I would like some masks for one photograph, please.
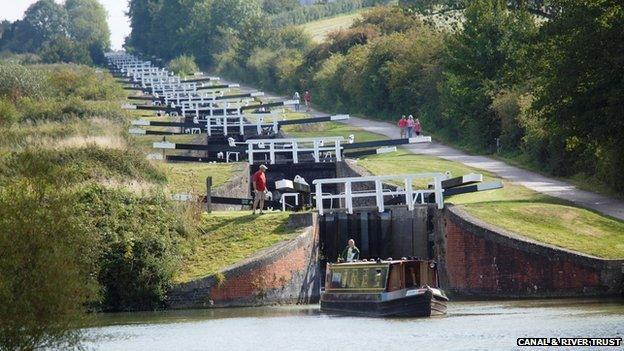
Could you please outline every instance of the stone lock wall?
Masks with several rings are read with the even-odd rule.
[[[171,309],[267,305],[290,303],[308,303],[315,302],[319,299],[321,276],[318,263],[318,228],[316,215],[311,213],[292,214],[289,225],[290,227],[301,232],[296,238],[276,245],[222,271],[220,275],[207,277],[176,286],[168,293],[168,304]]]
[[[448,206],[438,216],[436,223],[435,246],[439,264],[441,283],[444,289],[453,295],[467,297],[562,297],[585,296],[606,296],[622,294],[622,274],[623,260],[605,260],[537,242],[507,232],[476,220],[458,207]]]

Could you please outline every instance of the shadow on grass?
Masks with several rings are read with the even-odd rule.
[[[263,216],[271,216],[271,214],[269,213],[261,215],[258,214],[254,215],[250,212],[249,214],[238,216],[223,220],[219,220],[218,222],[214,223],[206,224],[202,224],[202,228],[207,234],[220,228],[232,224],[242,225],[246,224],[251,223],[259,219],[267,218]],[[285,224],[287,223],[282,223],[269,233],[281,233],[285,232]],[[263,228],[259,227],[257,229],[260,234]]]

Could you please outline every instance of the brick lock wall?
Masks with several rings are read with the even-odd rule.
[[[613,260],[603,260],[532,242],[527,242],[503,232],[496,232],[482,224],[478,225],[463,211],[451,208],[445,210],[443,231],[436,231],[444,236],[443,240],[438,240],[438,245],[445,245],[438,251],[443,253],[441,268],[443,268],[445,289],[452,293],[468,296],[525,297],[617,295],[621,292],[622,282],[621,261]]]
[[[221,272],[224,278],[220,282],[217,277],[211,276],[175,286],[168,294],[169,307],[173,309],[239,306],[253,306],[286,303],[306,303],[318,301],[320,289],[320,272],[318,262],[318,228],[316,215],[308,213],[291,215],[289,226],[301,230],[302,226],[307,227],[302,234],[291,240],[275,245],[251,258],[228,268]]]
[[[309,253],[304,246],[298,248],[278,258],[276,261],[265,266],[261,266],[237,276],[228,278],[220,285],[210,290],[210,298],[215,304],[240,299],[261,298],[270,290],[276,289],[281,290],[285,289],[287,285],[297,273],[299,271],[306,268]]]

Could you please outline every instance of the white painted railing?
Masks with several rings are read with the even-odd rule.
[[[333,203],[333,199],[338,199],[344,202],[344,207],[348,213],[352,214],[354,209],[353,204],[353,200],[357,198],[374,198],[379,212],[384,212],[385,208],[384,202],[384,198],[390,196],[403,196],[409,210],[413,210],[416,202],[425,203],[425,199],[431,194],[434,194],[435,202],[440,210],[443,208],[443,189],[441,183],[446,177],[443,173],[422,173],[418,174],[394,175],[323,179],[318,179],[313,181],[315,188],[315,195],[316,207],[320,215],[324,214],[324,209],[323,200],[329,200]],[[413,181],[417,179],[432,179],[432,188],[414,189]],[[335,185],[344,187],[344,192],[337,194],[323,193],[323,185]],[[397,187],[396,190],[384,189],[383,186],[386,181],[402,181],[404,188]],[[375,186],[370,190],[358,191],[353,189],[353,184],[371,183]]]
[[[315,162],[320,162],[323,153],[332,152],[334,153],[337,161],[341,161],[341,144],[345,139],[342,137],[320,137],[318,138],[298,138],[276,139],[254,139],[246,141],[249,164],[253,164],[256,155],[261,154],[267,156],[270,164],[275,164],[276,160],[276,155],[281,154],[290,154],[293,163],[298,163],[299,157],[299,153],[312,153]]]

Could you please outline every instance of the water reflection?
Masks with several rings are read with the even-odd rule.
[[[624,333],[624,304],[622,300],[522,300],[518,301],[452,302],[449,306],[448,315],[434,318],[384,319],[326,315],[321,313],[316,305],[175,311],[140,313],[103,314],[96,316],[95,325],[87,330],[90,340],[88,347],[104,350],[271,350],[410,350],[423,346],[439,349],[515,349],[517,337],[622,337]]]

